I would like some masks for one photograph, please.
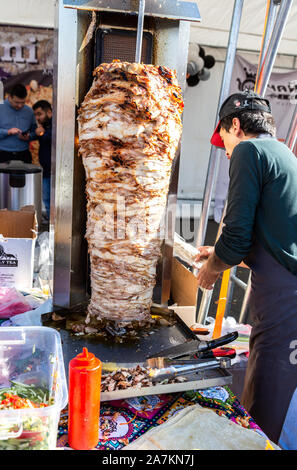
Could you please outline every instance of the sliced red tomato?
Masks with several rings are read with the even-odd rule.
[[[41,432],[37,431],[23,431],[21,435],[17,438],[20,439],[30,439],[40,441],[44,440],[43,439],[43,435]]]

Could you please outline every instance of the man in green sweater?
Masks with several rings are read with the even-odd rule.
[[[202,288],[211,289],[223,271],[237,265],[247,265],[252,271],[249,307],[253,325],[250,341],[250,352],[242,399],[243,404],[270,439],[278,443],[295,389],[297,394],[297,361],[292,361],[292,348],[297,342],[297,158],[286,146],[275,138],[275,126],[268,101],[250,91],[234,93],[222,104],[219,115],[219,122],[212,136],[211,143],[226,150],[226,156],[230,159],[228,201],[222,232],[214,247],[200,247],[196,261],[206,260],[198,274],[198,283]],[[297,432],[290,442],[297,442]]]

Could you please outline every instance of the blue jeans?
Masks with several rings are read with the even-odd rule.
[[[43,180],[43,201],[46,211],[48,218],[50,214],[50,199],[51,185],[51,181],[50,177],[44,177]]]

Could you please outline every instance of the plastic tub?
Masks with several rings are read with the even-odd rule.
[[[0,410],[0,450],[42,450],[55,449],[56,445],[58,424],[61,410],[68,404],[68,393],[60,335],[56,330],[46,327],[0,327],[0,389],[9,386],[12,380],[23,384],[44,387],[48,392],[53,404],[43,408],[29,408],[5,410]]]

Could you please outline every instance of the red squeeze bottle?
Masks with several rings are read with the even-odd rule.
[[[99,438],[100,393],[101,385],[101,361],[97,358],[84,347],[82,352],[72,359],[69,363],[69,391],[68,414],[68,442],[70,447],[77,450],[88,450],[93,448],[97,445]]]

